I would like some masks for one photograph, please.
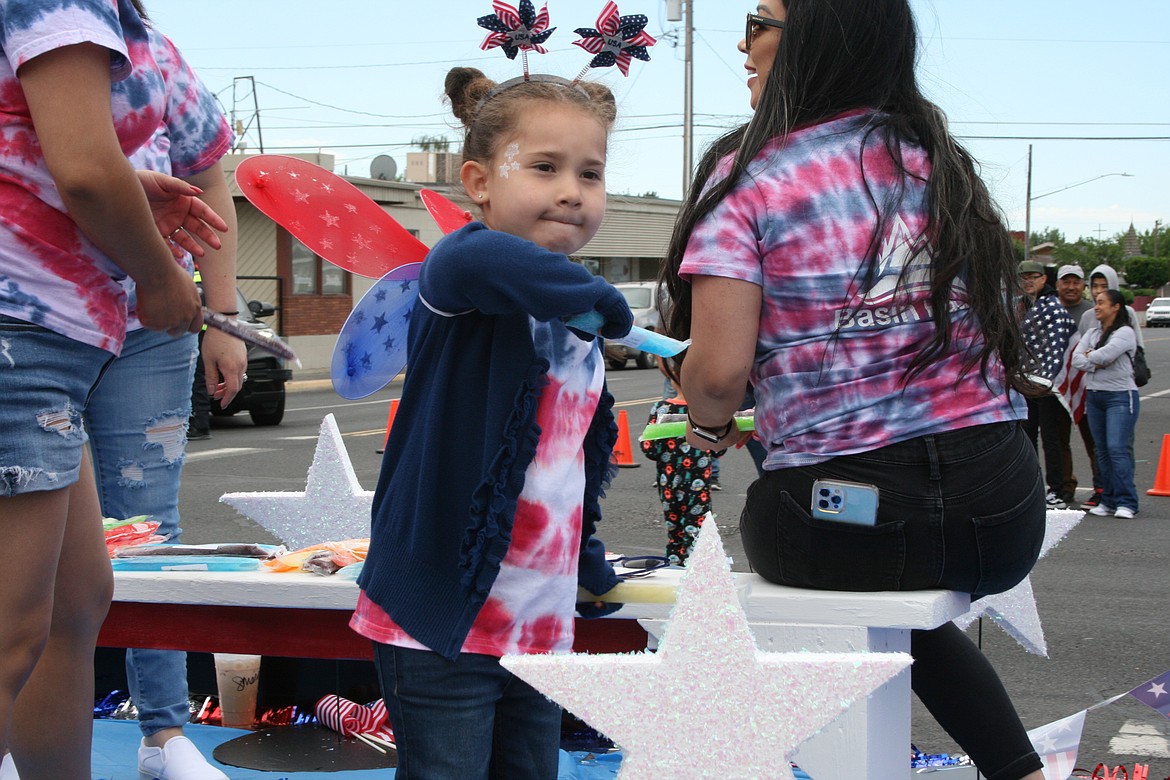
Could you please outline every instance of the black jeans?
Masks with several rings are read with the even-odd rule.
[[[740,522],[745,551],[753,569],[771,582],[798,587],[854,591],[952,589],[978,596],[1006,591],[1026,577],[1037,558],[1045,527],[1045,492],[1035,450],[1018,423],[998,423],[925,436],[864,453],[840,457],[811,466],[771,471],[751,486]],[[1014,780],[1041,766],[1007,694],[988,660],[953,623],[932,630],[912,632],[912,688],[938,721],[990,780]],[[813,480],[827,478],[872,484],[880,488],[877,525],[863,526],[813,519],[809,512]]]
[[[1048,490],[1067,501],[1074,501],[1077,482],[1073,469],[1071,450],[1071,419],[1067,410],[1055,395],[1050,394],[1027,399],[1028,413],[1025,429],[1034,447],[1043,450],[1045,480]]]

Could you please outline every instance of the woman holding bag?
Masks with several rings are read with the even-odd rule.
[[[1134,378],[1133,362],[1137,347],[1136,335],[1124,299],[1118,290],[1107,289],[1097,294],[1094,310],[1098,324],[1086,333],[1072,357],[1072,366],[1086,372],[1086,414],[1093,435],[1103,490],[1098,504],[1088,511],[1094,515],[1132,519],[1138,511],[1138,496],[1134,481],[1134,464],[1131,443],[1140,409],[1140,398]]]

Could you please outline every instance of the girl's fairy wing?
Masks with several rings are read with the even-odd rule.
[[[418,295],[418,281],[421,264],[416,262],[403,265],[390,271],[371,287],[361,299],[343,326],[336,342],[331,363],[331,377],[335,391],[344,398],[352,400],[369,396],[389,383],[405,366],[407,355],[407,335],[411,313]]]
[[[287,230],[311,251],[340,268],[365,277],[377,279],[394,269],[407,263],[421,262],[428,250],[424,244],[406,230],[373,200],[344,179],[318,166],[295,158],[279,155],[256,155],[245,159],[236,169],[236,181],[243,195],[264,214]]]
[[[462,227],[472,220],[471,214],[437,192],[427,189],[421,189],[420,197],[424,205],[443,233],[448,234]]]

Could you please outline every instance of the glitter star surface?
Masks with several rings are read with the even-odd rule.
[[[1047,646],[1037,609],[1030,576],[1013,588],[1003,593],[983,597],[973,604],[971,610],[955,620],[955,624],[964,630],[980,617],[988,616],[1028,652],[1048,658]],[[1069,510],[1049,510],[1046,516],[1046,528],[1038,559],[1043,559],[1083,518],[1084,512]]]
[[[357,478],[333,415],[329,414],[323,420],[313,461],[308,473],[306,487],[303,492],[244,492],[223,494],[220,499],[257,523],[278,538],[292,550],[326,541],[369,537],[373,491],[363,490]]]
[[[773,653],[758,650],[736,593],[716,523],[708,519],[700,533],[656,653],[504,656],[503,665],[619,744],[623,751],[622,778],[770,777],[792,780],[789,759],[797,747],[865,696],[907,667],[912,659],[905,653]]]

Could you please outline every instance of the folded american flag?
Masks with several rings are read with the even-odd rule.
[[[1069,340],[1059,372],[1053,380],[1053,386],[1058,396],[1071,415],[1074,422],[1079,424],[1085,412],[1086,373],[1072,366],[1071,359],[1082,335],[1075,330]]]

